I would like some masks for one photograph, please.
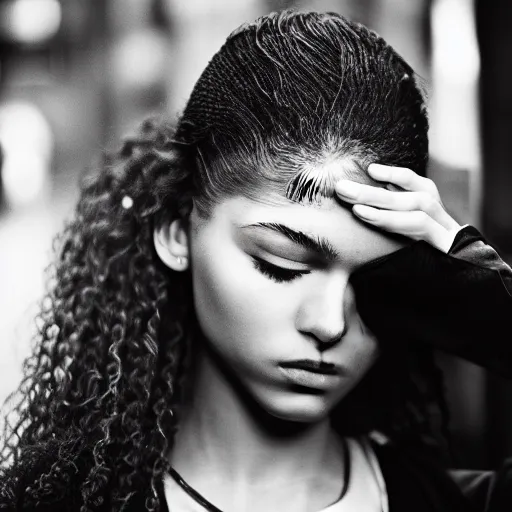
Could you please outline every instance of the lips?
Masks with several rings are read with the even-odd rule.
[[[296,360],[294,361],[289,361],[280,363],[279,366],[283,368],[290,369],[294,369],[305,370],[314,373],[328,375],[336,375],[340,373],[340,369],[332,363],[327,363],[322,361],[310,360]]]
[[[297,360],[284,362],[278,365],[280,371],[285,380],[292,385],[294,390],[300,390],[301,393],[306,392],[311,392],[315,394],[322,393],[337,388],[342,382],[344,377],[341,373],[341,369],[332,364],[309,360]]]

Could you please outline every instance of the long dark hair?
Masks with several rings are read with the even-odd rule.
[[[43,453],[56,455],[45,473],[34,475],[25,491],[26,504],[42,502],[50,491],[63,492],[75,474],[79,458],[86,471],[81,476],[82,512],[98,509],[121,510],[134,493],[143,493],[149,511],[159,507],[155,484],[166,469],[177,423],[195,319],[189,274],[172,272],[160,262],[153,245],[153,227],[164,219],[188,215],[194,202],[205,217],[222,198],[233,195],[261,198],[264,189],[286,193],[288,183],[306,163],[334,156],[349,157],[363,166],[370,161],[409,167],[424,176],[428,157],[428,124],[424,102],[411,67],[375,33],[336,14],[282,12],[265,16],[234,31],[201,75],[177,124],[154,119],[144,122],[137,136],[127,139],[117,153],[106,155],[95,171],[85,174],[75,215],[56,242],[56,262],[51,268],[48,293],[38,318],[39,332],[31,356],[25,361],[23,381],[9,399],[11,412],[5,414],[4,439],[1,461],[4,467],[29,463]],[[431,432],[429,404],[444,408],[438,371],[429,352],[419,355],[401,355],[401,371],[387,372],[385,356],[337,413],[343,433],[360,433],[376,429],[395,439],[419,438]]]

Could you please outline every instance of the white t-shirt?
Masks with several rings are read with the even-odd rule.
[[[350,459],[351,465],[349,487],[343,499],[322,510],[321,512],[388,512],[388,501],[385,483],[376,455],[368,439],[364,437],[356,439],[348,438],[347,440],[350,450]]]
[[[388,500],[385,483],[377,458],[368,438],[362,437],[358,438],[346,438],[350,452],[350,479],[347,491],[343,499],[317,512],[388,512]],[[174,480],[171,476],[167,475],[164,481],[164,491],[166,496],[172,495],[173,509],[180,512],[205,512],[204,508],[185,492]]]

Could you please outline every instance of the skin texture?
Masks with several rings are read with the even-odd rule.
[[[353,292],[348,282],[351,271],[366,262],[395,250],[398,246],[383,235],[370,231],[348,211],[331,200],[326,200],[321,207],[314,208],[298,205],[275,207],[263,206],[242,197],[227,200],[217,207],[212,219],[202,223],[193,215],[191,221],[194,232],[190,242],[193,265],[193,286],[198,319],[208,343],[227,365],[228,370],[260,405],[273,416],[294,421],[319,421],[359,381],[376,359],[378,351],[377,343],[363,326],[357,314]],[[277,364],[296,359],[323,360],[341,366],[343,375],[320,393],[315,390],[300,392],[284,378]],[[249,227],[260,222],[279,223],[296,230],[326,238],[341,255],[338,261],[327,261],[311,251],[304,250],[280,234],[263,227]],[[280,267],[310,272],[291,281],[276,282],[254,267],[253,256]]]
[[[350,274],[361,265],[399,249],[411,240],[424,238],[441,250],[447,250],[459,226],[445,211],[434,183],[407,170],[372,164],[368,170],[377,186],[345,179],[350,164],[342,160],[315,169],[315,173],[332,175],[337,179],[337,196],[324,198],[315,204],[301,204],[276,195],[261,203],[241,197],[227,198],[218,205],[209,219],[203,219],[193,210],[188,224],[183,223],[165,240],[172,256],[179,256],[180,265],[188,266],[187,257],[191,259],[195,308],[206,347],[214,356],[214,360],[269,414],[285,420],[310,422],[324,417],[359,381],[375,361],[378,351],[377,344],[358,316],[353,292],[349,283]],[[300,390],[285,377],[278,364],[296,359],[321,360],[338,366],[339,375],[327,383]],[[301,246],[281,233],[269,228],[269,224],[282,226],[325,241],[332,253],[327,256]],[[387,190],[384,177],[400,186],[400,191]],[[265,269],[269,264],[281,270],[274,278]],[[282,268],[296,273],[282,277]]]
[[[266,200],[257,202],[240,196],[226,199],[216,206],[211,217],[203,220],[193,208],[188,223],[174,224],[174,230],[161,242],[171,254],[168,264],[179,270],[191,267],[195,306],[205,348],[217,365],[235,379],[262,408],[273,416],[290,421],[311,422],[323,418],[361,379],[378,357],[378,347],[376,341],[358,316],[353,291],[349,282],[350,274],[361,265],[399,249],[411,241],[373,228],[351,212],[349,204],[333,196],[324,198],[313,204],[301,204],[275,194],[261,194]],[[339,375],[324,384],[301,390],[284,376],[278,364],[298,359],[323,361],[336,365]],[[305,248],[269,226],[279,225],[316,239],[323,239],[331,254],[321,254],[312,248]],[[347,161],[331,162],[316,170],[317,174],[327,173],[342,178]],[[278,276],[274,277],[265,270],[269,264],[278,267]],[[294,271],[295,275],[282,274],[279,270]],[[179,263],[172,261],[177,255]]]
[[[196,312],[201,330],[195,349],[196,370],[192,390],[192,400],[185,412],[171,460],[173,465],[191,485],[222,510],[257,511],[278,508],[283,511],[320,510],[335,501],[341,488],[340,476],[344,470],[337,438],[328,421],[329,412],[364,376],[378,358],[379,344],[358,316],[354,294],[349,281],[350,274],[362,265],[399,249],[416,239],[439,240],[446,246],[454,233],[440,223],[439,218],[453,228],[459,225],[442,208],[431,207],[439,195],[431,180],[416,180],[410,170],[395,171],[396,180],[391,187],[392,174],[379,188],[361,183],[356,198],[342,193],[343,166],[340,162],[338,194],[314,204],[300,204],[281,197],[266,198],[266,202],[256,202],[242,197],[228,198],[217,205],[211,218],[204,220],[193,209],[188,223],[173,221],[166,235],[163,230],[155,237],[156,247],[163,261],[176,271],[191,268]],[[279,363],[298,359],[322,360],[337,365],[341,375],[328,383],[304,388],[291,384],[279,368]],[[279,224],[325,241],[333,252],[328,258],[303,248],[275,230],[255,225],[261,223]],[[254,259],[300,273],[292,279],[280,283],[260,270]],[[360,217],[358,199],[365,199],[374,216],[370,221]],[[169,479],[166,484],[167,498],[170,504],[177,490]],[[425,201],[428,186],[435,188],[431,200]],[[419,208],[428,204],[436,219]]]
[[[256,202],[242,197],[228,198],[217,205],[211,217],[205,221],[193,209],[188,223],[175,222],[155,236],[156,247],[163,261],[176,271],[191,268],[196,312],[201,330],[194,349],[196,369],[191,391],[192,399],[184,413],[171,460],[173,465],[189,483],[222,510],[264,510],[278,506],[282,510],[320,510],[335,501],[341,489],[343,468],[339,443],[328,422],[329,412],[364,376],[379,356],[378,342],[364,325],[358,315],[353,291],[349,282],[350,274],[361,265],[402,248],[412,240],[374,228],[353,214],[350,203],[333,196],[312,204],[298,204],[278,195]],[[306,388],[291,384],[279,367],[279,363],[298,359],[322,360],[337,365],[341,374],[327,383]],[[257,223],[279,224],[327,242],[333,254],[328,258],[293,242],[282,234]],[[279,267],[304,273],[281,283],[263,272],[255,264],[255,258]],[[168,501],[173,500],[172,481],[167,481]],[[341,162],[335,174],[340,178],[344,175]]]
[[[340,458],[341,453],[328,422],[328,413],[363,377],[379,355],[378,343],[364,326],[357,313],[353,292],[348,281],[351,272],[360,265],[397,249],[403,245],[383,234],[370,230],[347,209],[333,199],[326,200],[319,206],[306,206],[290,203],[279,206],[268,206],[239,197],[226,200],[217,207],[212,218],[204,222],[192,212],[189,239],[196,313],[204,336],[193,394],[194,402],[178,436],[172,464],[222,510],[265,510],[289,507],[290,493],[302,500],[292,503],[294,510],[320,510],[335,501],[341,489],[343,469]],[[291,385],[281,371],[277,363],[296,359],[324,360],[339,365],[342,374],[325,387],[306,389]],[[263,227],[246,227],[261,222],[279,223],[305,233],[324,237],[340,255],[339,259],[329,261],[291,242],[283,235]],[[254,267],[253,256],[285,268],[310,271],[288,282],[276,282]],[[223,464],[222,459],[230,463],[214,472],[214,480],[199,478],[190,468],[195,458],[180,449],[200,442],[195,467]],[[218,489],[225,489],[225,481],[235,482],[231,488],[237,490],[237,498],[229,492],[218,495]]]
[[[437,187],[431,179],[420,176],[408,168],[387,166],[378,164],[370,164],[367,170],[372,178],[385,185],[386,191],[381,188],[367,185],[359,185],[347,180],[340,180],[335,187],[339,198],[354,205],[352,211],[361,219],[370,225],[389,232],[403,235],[413,240],[424,240],[439,250],[446,253],[450,248],[457,233],[462,227],[446,210],[443,204]]]

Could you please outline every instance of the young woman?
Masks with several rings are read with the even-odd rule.
[[[29,511],[110,510],[343,512],[510,510],[512,470],[508,464],[494,474],[449,473],[438,449],[447,419],[440,375],[431,355],[434,348],[446,350],[510,376],[512,351],[501,330],[512,307],[512,271],[472,226],[460,226],[444,209],[436,187],[425,175],[428,153],[426,108],[412,69],[376,34],[335,14],[285,12],[271,14],[236,30],[204,70],[176,127],[164,122],[145,121],[138,136],[126,141],[117,155],[106,156],[101,169],[85,178],[75,217],[63,232],[50,291],[39,318],[41,331],[4,429],[0,509]]]

